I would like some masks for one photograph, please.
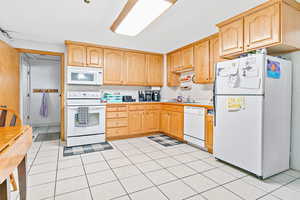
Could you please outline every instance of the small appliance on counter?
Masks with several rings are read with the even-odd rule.
[[[152,91],[150,90],[146,90],[145,93],[145,100],[143,101],[150,102],[152,101]]]
[[[136,100],[135,98],[134,100],[132,96],[123,96],[122,99],[123,102],[135,102]]]
[[[104,93],[103,98],[102,96],[102,100],[103,102],[112,103],[121,103],[122,101],[122,95],[118,94],[116,94]]]
[[[145,95],[143,91],[138,91],[138,97],[140,102],[146,101],[145,100]]]
[[[156,90],[152,91],[152,101],[159,102],[161,98],[160,95],[160,91],[159,90]]]
[[[159,102],[161,100],[160,91],[158,90],[146,90],[144,91],[138,91],[139,102]]]

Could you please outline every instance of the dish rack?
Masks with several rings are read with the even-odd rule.
[[[185,73],[181,75],[180,80],[180,89],[183,90],[191,90],[193,86],[193,82],[194,74],[193,72],[187,72],[189,73]]]

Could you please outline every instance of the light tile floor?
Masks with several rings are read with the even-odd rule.
[[[63,145],[60,141],[34,142],[28,156],[28,200],[106,200],[110,199],[119,200],[178,200],[182,199],[189,200],[234,200],[239,199],[250,200],[254,199],[269,200],[295,200],[300,199],[300,172],[292,170],[287,171],[263,181],[256,178],[242,171],[215,160],[211,154],[185,144],[178,145],[171,147],[165,147],[145,137],[111,142],[115,149],[105,151],[67,157],[63,157]],[[13,193],[12,200],[18,199],[17,193]]]

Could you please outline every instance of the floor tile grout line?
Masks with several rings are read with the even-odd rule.
[[[128,158],[130,157],[127,157],[121,150],[121,152],[132,164],[133,165],[141,172],[141,174],[145,176],[153,185],[151,188],[153,187],[157,187],[155,188],[157,189],[169,200],[170,200],[166,194],[164,193],[163,192],[160,188],[155,185],[157,184],[153,184],[155,183],[145,174],[144,173],[140,168],[136,166],[136,163],[134,163]],[[151,159],[152,159],[152,158],[145,154],[143,155],[145,155]],[[142,191],[148,189],[146,188],[142,189],[144,190],[139,190]],[[117,146],[116,148],[120,151]],[[130,199],[131,199],[131,198],[129,195]],[[140,191],[135,191],[138,192]]]
[[[153,161],[157,163],[157,164],[161,166],[161,164],[156,162],[156,160],[163,159],[163,158],[155,159],[152,158],[145,153],[143,152],[140,154],[143,154],[147,156],[148,158],[149,156],[151,160],[146,161],[144,162],[148,162],[152,160]],[[185,178],[188,176],[180,178],[176,177],[178,181],[179,180],[183,178]],[[124,154],[122,150],[121,151],[116,147],[122,154]],[[183,164],[185,163],[181,163],[177,165],[174,166],[178,166]],[[166,157],[165,158],[170,157],[172,157],[172,155],[169,155]],[[166,169],[167,168],[162,166],[162,169]],[[126,155],[124,156],[130,160]],[[142,171],[140,172],[146,176]],[[158,150],[161,151],[163,152],[163,150]],[[137,169],[139,169],[138,166]],[[170,172],[170,173],[174,174],[171,172]],[[156,184],[153,185],[156,186]],[[209,162],[208,164],[210,165]],[[135,163],[134,165],[136,166]],[[169,181],[172,182],[174,181]],[[163,184],[159,184],[162,185],[163,185]],[[200,158],[199,160],[201,160]],[[192,160],[191,162],[193,162]],[[139,164],[138,162],[137,164]],[[159,170],[161,170],[160,168]],[[201,173],[203,173],[202,171]],[[194,173],[193,175],[195,175]],[[165,184],[167,183],[163,183]],[[169,170],[168,171],[169,173]]]
[[[272,195],[271,193],[299,179],[300,178],[297,178],[288,174],[285,175],[295,178],[294,179],[294,180],[288,182],[275,189],[260,197],[259,198],[259,199],[270,194]],[[156,160],[163,159],[164,158],[155,159],[152,158],[144,152],[143,153],[140,149],[142,148],[139,148],[133,147],[142,153],[139,154],[143,154],[150,158],[150,160],[141,163],[143,163],[153,161],[155,162]],[[238,196],[238,195],[231,191],[225,187],[223,186],[229,183],[230,183],[230,182],[227,182],[225,183],[214,188],[216,188],[221,187],[229,191]],[[180,154],[173,154],[175,155],[170,154],[169,153],[167,157],[165,157],[165,158],[170,157],[178,161],[176,158],[173,157],[178,155]],[[148,173],[151,171],[143,173],[144,172],[139,169],[139,167],[136,166],[136,164],[141,164],[139,163],[134,163],[133,165],[138,168],[141,172],[141,173],[147,177],[145,173]],[[44,143],[41,143],[38,148],[39,148],[35,155],[35,159],[40,151],[39,151],[43,144]],[[244,176],[232,181],[231,182],[237,181],[244,178],[248,176],[249,175],[246,175]],[[180,164],[177,165],[184,165],[188,167],[190,167],[185,164],[188,162],[180,162],[179,160]],[[192,174],[191,176],[198,174],[204,175],[203,174],[204,172],[199,173],[198,171],[196,174]],[[206,191],[204,191],[196,194],[192,196],[200,195]],[[121,150],[115,145],[118,150],[123,154],[124,154],[123,150]],[[223,166],[214,167],[216,167],[212,169],[221,169]],[[158,171],[163,169],[167,169],[166,167],[162,167],[162,169],[154,170],[152,171]],[[263,190],[261,188],[256,186],[252,184],[249,184],[261,190]],[[221,170],[226,173],[234,176],[234,175],[224,170]],[[176,177],[178,181],[179,180],[187,177],[189,176],[187,176],[180,178]],[[163,150],[164,149],[159,149],[158,151],[165,153]],[[208,158],[200,158],[199,160],[203,161],[204,160]],[[131,163],[131,161],[127,155],[124,156],[127,158]],[[195,162],[198,161],[196,160],[194,160],[187,163]],[[158,187],[158,186],[154,184],[153,184],[157,189]],[[128,192],[126,195],[122,195],[124,196],[128,196],[129,194]],[[110,168],[111,171],[116,168]],[[207,164],[211,165],[210,163],[206,162]],[[32,166],[34,162],[35,161],[32,161]],[[156,163],[161,166],[160,164],[156,162]],[[208,191],[213,189],[213,188],[208,190],[207,191]],[[173,173],[168,170],[168,172]],[[192,197],[193,196],[187,197],[189,198]],[[83,164],[82,158],[81,161]],[[244,182],[247,184],[249,183]],[[153,187],[148,187],[150,188],[154,187],[152,186]],[[208,177],[207,177],[207,178],[211,179]],[[54,181],[57,182],[57,181],[58,180]],[[278,198],[277,195],[276,198]],[[155,152],[157,151],[152,151]],[[152,152],[147,152],[150,153]],[[125,166],[120,166],[123,167]],[[101,170],[104,171],[106,170]],[[174,181],[169,181],[172,182]],[[166,184],[168,183],[163,183]],[[120,197],[115,197],[118,198]]]
[[[90,184],[87,176],[86,169],[85,169],[83,161],[81,156],[80,154],[80,159],[82,164],[81,168],[82,166],[84,173],[87,183],[90,195],[91,199],[92,200],[94,199],[92,194]]]
[[[196,191],[194,190],[196,189],[194,189],[183,181],[182,178],[175,177],[177,178],[196,193],[202,195]],[[156,162],[156,160],[152,160],[155,162],[159,165],[161,166],[170,173],[172,174],[174,173],[172,173],[165,167],[160,164],[161,163]],[[212,168],[214,169],[217,169],[221,167],[218,167],[214,166],[207,162],[205,163],[211,166],[216,168]],[[185,165],[184,163],[182,164],[188,167],[193,170],[195,170],[190,167],[191,166]],[[221,186],[223,185],[221,185],[215,181],[213,180],[217,185]],[[172,181],[169,182],[171,182],[178,181],[176,180]],[[203,172],[202,172],[199,174],[204,173],[205,172]],[[212,180],[211,178],[207,177],[208,178]],[[199,160],[203,160],[205,159],[201,159]],[[211,169],[207,171],[213,170]],[[233,181],[237,180],[239,179],[236,179]],[[232,177],[233,175],[230,174]],[[203,174],[201,175],[205,176]],[[230,192],[232,192],[234,194],[231,190]],[[144,175],[146,176],[145,173]],[[182,177],[185,178],[187,177]],[[163,183],[166,184],[168,183]],[[227,172],[223,172],[225,173]],[[225,189],[227,189],[226,187]],[[239,196],[238,194],[237,196]],[[230,173],[227,173],[228,174]]]
[[[295,180],[300,180],[300,176],[299,178],[297,178],[282,185],[279,185],[281,186],[269,192],[266,193],[268,194],[262,195],[264,196],[257,198],[260,199],[268,195],[270,195],[274,196],[279,199],[282,199],[280,197],[276,197],[278,196],[271,194],[278,190],[284,187],[285,187],[291,183],[297,181]]]
[[[55,200],[56,196],[56,191],[57,181],[58,171],[59,159],[60,149],[61,148],[58,148],[57,162],[56,171],[55,180],[54,195],[54,200]],[[61,142],[60,141],[58,145],[60,146],[58,147],[62,146],[61,145]]]
[[[117,180],[123,189],[129,197],[130,200],[132,200],[131,197],[130,197],[128,192],[125,187],[122,183],[119,178],[116,174],[113,169],[110,165],[106,159],[104,155],[102,155],[102,152],[100,152],[102,157],[104,158],[104,160],[106,163],[110,168],[112,172],[117,179]]]

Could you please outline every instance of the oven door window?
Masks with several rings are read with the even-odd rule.
[[[68,137],[71,136],[77,136],[95,134],[104,133],[105,131],[105,109],[104,107],[96,106],[89,106],[88,113],[84,116],[86,117],[82,116],[79,120],[78,106],[73,106],[75,107],[68,107],[67,133]]]
[[[87,124],[83,124],[79,123],[79,114],[77,114],[79,113],[75,114],[75,127],[88,127],[99,126],[100,124],[100,113],[88,113],[87,118]]]
[[[85,81],[89,82],[94,81],[95,78],[93,73],[89,73],[75,72],[71,72],[71,80],[74,81],[80,81],[85,82]]]

